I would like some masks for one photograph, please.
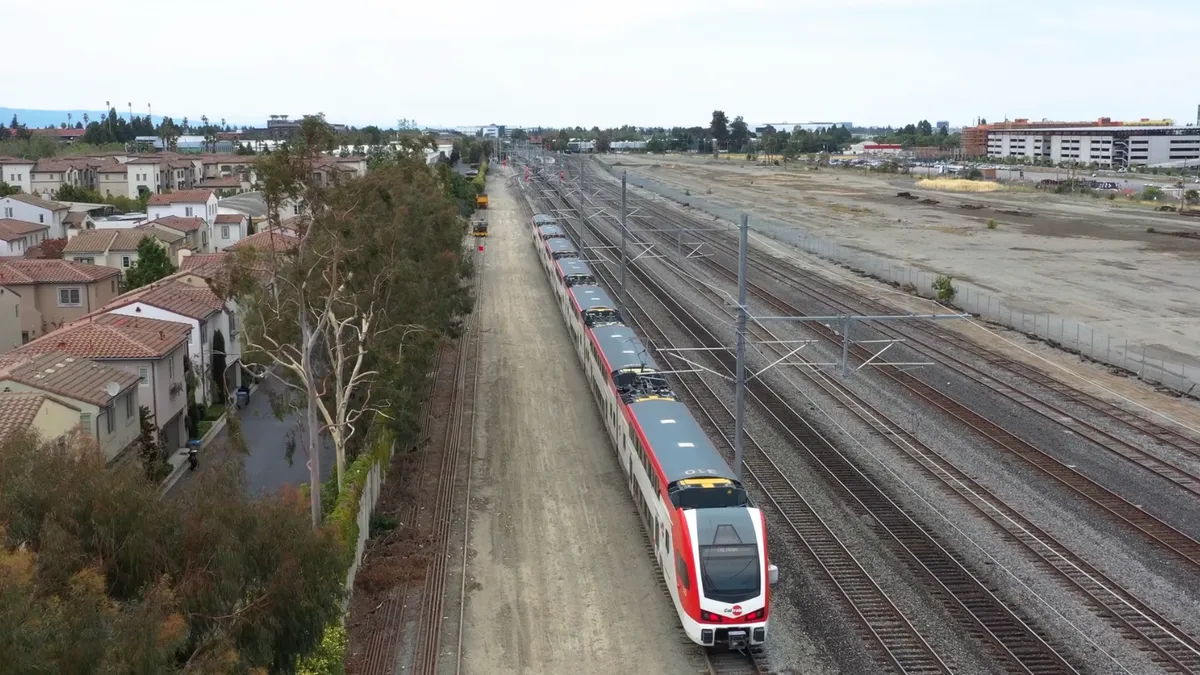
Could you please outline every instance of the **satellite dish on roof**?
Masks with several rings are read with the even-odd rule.
[[[105,385],[105,389],[107,393],[110,397],[116,397],[120,392],[120,385],[114,381],[110,381]]]

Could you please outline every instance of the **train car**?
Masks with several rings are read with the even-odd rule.
[[[566,233],[558,224],[550,224],[548,225],[542,225],[537,227],[538,236],[543,240],[555,238],[566,238]]]
[[[778,579],[778,569],[769,562],[764,520],[723,458],[676,395],[634,331],[627,325],[609,294],[578,275],[592,273],[567,240],[535,238],[583,367],[641,517],[654,541],[654,551],[680,621],[690,640],[703,646],[737,649],[766,642],[771,587]],[[572,256],[555,260],[556,252]]]
[[[565,287],[569,288],[576,285],[596,285],[597,281],[588,265],[583,261],[576,259],[562,259],[555,262],[559,278]]]
[[[558,221],[552,216],[538,213],[534,215],[532,221],[535,228],[542,225],[554,224]]]

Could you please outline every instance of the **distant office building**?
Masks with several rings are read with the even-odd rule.
[[[1200,127],[1175,125],[1171,119],[1155,120],[1145,119],[1134,122],[1122,122],[1100,117],[1096,122],[1030,122],[1026,119],[969,127],[963,130],[963,149],[966,156],[1021,157],[1036,161],[1093,163],[1103,167],[1121,168],[1200,161]]]
[[[268,121],[266,127],[254,130],[265,134],[268,138],[278,140],[286,140],[294,137],[301,125],[302,120],[295,120],[291,119],[286,115],[272,115]],[[347,125],[331,123],[330,124],[334,131],[339,133],[347,130]]]
[[[944,129],[949,133],[950,125],[949,121],[937,121],[935,127],[936,129],[940,130]]]

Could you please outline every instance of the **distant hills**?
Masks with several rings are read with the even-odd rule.
[[[7,127],[16,113],[19,122],[31,128],[44,128],[50,125],[56,126],[68,122],[67,113],[71,114],[70,123],[72,127],[77,122],[82,122],[85,112],[92,121],[98,120],[107,115],[107,111],[99,110],[50,110],[24,109],[0,107],[0,123]],[[162,116],[154,115],[151,120],[156,124],[162,121]],[[127,118],[129,113],[118,109],[118,114]],[[143,116],[141,112],[135,111],[136,115]]]

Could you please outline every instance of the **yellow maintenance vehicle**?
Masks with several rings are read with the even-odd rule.
[[[475,237],[488,237],[488,223],[486,219],[474,220],[472,224],[472,235]]]
[[[477,195],[476,201],[476,205],[477,209],[488,209],[488,196],[482,192],[481,194]]]

